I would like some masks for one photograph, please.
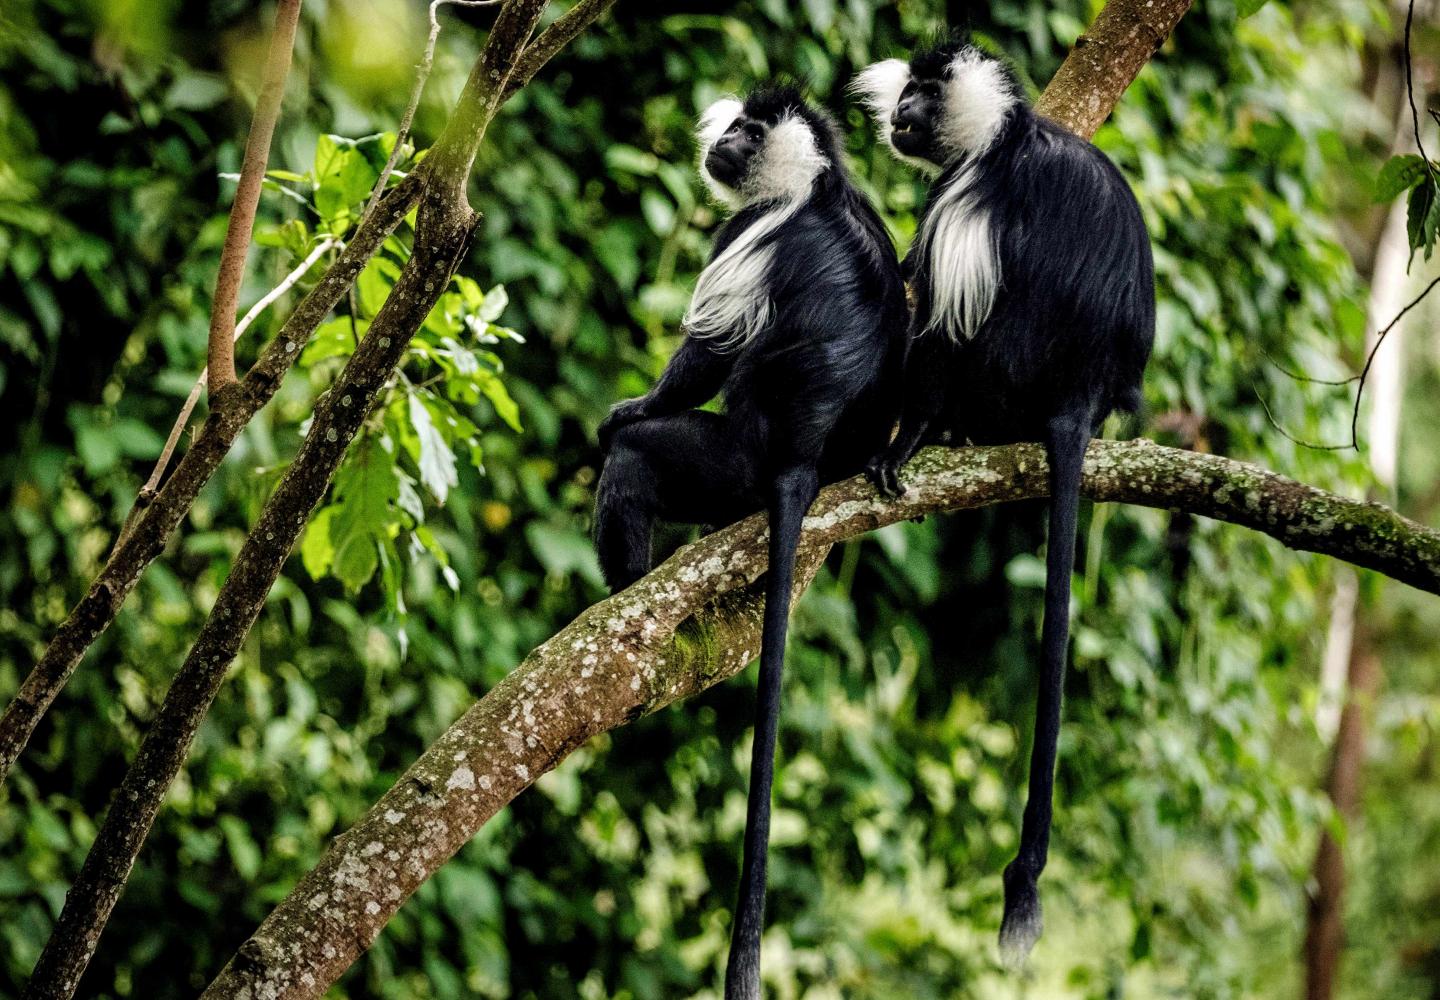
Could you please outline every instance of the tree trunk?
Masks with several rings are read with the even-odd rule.
[[[1356,572],[1347,568],[1339,569],[1322,672],[1317,724],[1323,736],[1335,735],[1326,789],[1338,821],[1349,825],[1358,815],[1369,706],[1382,685],[1383,667],[1374,643],[1374,629],[1362,620],[1366,612]],[[1329,827],[1321,832],[1313,873],[1314,891],[1309,901],[1305,945],[1305,1000],[1333,1000],[1343,945],[1343,908],[1345,881],[1343,849]],[[1377,352],[1368,382],[1367,438],[1369,463],[1380,491],[1393,494],[1396,482],[1404,368],[1404,320],[1396,323]],[[1404,304],[1409,254],[1406,201],[1398,198],[1388,211],[1378,239],[1371,274],[1371,291],[1367,310],[1366,353],[1376,345],[1378,333],[1398,315]],[[1412,142],[1409,122],[1402,112],[1391,150],[1402,153]]]

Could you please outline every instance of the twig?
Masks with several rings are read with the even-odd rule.
[[[236,311],[261,188],[290,65],[301,0],[279,0],[275,22],[261,88],[247,140],[240,176],[223,246],[211,314],[207,351],[209,392],[213,406],[218,394],[237,383],[233,346]]]
[[[1349,376],[1343,379],[1331,380],[1315,378],[1292,370],[1284,366],[1266,350],[1262,347],[1258,349],[1262,355],[1277,371],[1298,382],[1330,386],[1344,386],[1354,383],[1361,377],[1357,374]]]
[[[1386,337],[1405,315],[1422,302],[1440,282],[1438,275],[1413,299],[1398,311],[1395,317],[1377,333],[1375,342],[1368,353],[1366,362],[1361,372],[1344,380],[1335,381],[1315,379],[1285,369],[1266,353],[1262,351],[1275,367],[1283,373],[1300,381],[1337,386],[1358,382],[1351,423],[1351,441],[1340,444],[1317,444],[1297,438],[1283,428],[1274,417],[1263,394],[1252,379],[1252,385],[1270,423],[1285,438],[1308,449],[1326,451],[1359,450],[1358,437],[1358,423],[1365,384],[1378,352]]]
[[[366,218],[375,208],[400,158],[402,149],[409,136],[410,129],[427,80],[433,67],[434,55],[441,27],[438,17],[438,8],[442,5],[448,3],[469,7],[483,7],[493,5],[501,0],[433,0],[429,7],[429,33],[423,57],[417,68],[417,72],[408,103],[399,123],[393,148],[379,176],[362,216]]]
[[[1418,109],[1414,96],[1413,73],[1413,64],[1411,48],[1411,38],[1415,4],[1415,0],[1409,0],[1404,32],[1404,57],[1407,97],[1411,114],[1415,142],[1418,152],[1427,172],[1432,192],[1432,198],[1440,198],[1440,183],[1437,183],[1436,171],[1425,150],[1422,139]]]
[[[146,505],[158,490],[160,482],[202,390],[207,382],[208,366],[198,376],[173,426],[149,478],[141,489],[136,508]],[[236,343],[260,314],[289,290],[308,272],[324,253],[341,244],[339,240],[327,237],[321,241],[311,253],[274,288],[254,304],[236,326],[232,336]],[[117,545],[126,538],[135,514],[132,508],[132,513],[120,535]]]
[[[1387,335],[1407,313],[1420,303],[1440,282],[1440,277],[1436,277],[1413,299],[1401,309],[1393,319],[1381,330],[1377,333],[1376,339],[1367,356],[1366,362],[1359,376],[1355,402],[1352,414],[1351,433],[1351,447],[1358,449],[1358,424],[1361,403],[1367,378],[1371,370],[1377,354]]]

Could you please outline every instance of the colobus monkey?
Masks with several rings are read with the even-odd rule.
[[[1021,964],[1042,931],[1037,882],[1047,857],[1082,460],[1089,441],[1112,411],[1138,409],[1142,375],[1154,340],[1155,298],[1151,248],[1137,201],[1116,167],[1094,146],[1033,112],[1008,66],[969,44],[951,41],[904,61],[892,58],[864,69],[852,85],[873,113],[883,138],[899,157],[934,176],[914,244],[903,266],[916,297],[899,434],[865,470],[883,493],[901,495],[900,468],[923,443],[948,439],[958,444],[1043,440],[1049,460],[1050,506],[1040,681],[1028,794],[1018,855],[1004,872],[1005,906],[999,941],[1006,963]]]
[[[768,510],[770,524],[758,702],[740,890],[726,977],[726,1000],[757,1000],[771,794],[783,657],[797,543],[803,517],[823,483],[856,474],[887,441],[898,413],[908,312],[896,254],[878,215],[845,175],[836,126],[789,87],[758,90],[742,101],[721,100],[704,112],[699,131],[701,174],[716,197],[736,212],[722,228],[683,320],[685,339],[648,395],[617,404],[598,430],[607,454],[597,492],[596,543],[607,582],[618,592],[652,569],[652,529],[656,521],[723,525],[757,510]],[[694,409],[719,393],[725,404],[721,414]]]

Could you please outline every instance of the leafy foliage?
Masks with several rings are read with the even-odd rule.
[[[941,27],[941,4],[758,0],[715,13],[661,13],[620,3],[614,26],[588,33],[494,123],[479,156],[472,199],[484,219],[469,260],[421,332],[279,583],[159,821],[81,992],[105,997],[193,995],[335,835],[480,693],[602,591],[587,537],[596,461],[592,430],[612,400],[644,391],[676,343],[676,324],[718,221],[690,166],[692,116],[712,99],[779,70],[801,75],[845,120],[851,162],[904,247],[924,188],[881,150],[842,89],[853,70]],[[1030,984],[1017,988],[992,961],[1002,868],[1018,836],[1039,615],[1040,512],[1016,507],[894,527],[843,547],[797,610],[778,775],[767,986],[776,997],[1175,996],[1217,998],[1292,994],[1313,839],[1330,817],[1315,792],[1325,756],[1313,719],[1329,569],[1240,531],[1152,511],[1095,508],[1085,527],[1045,937]],[[246,113],[247,53],[262,49],[263,17],[235,3],[133,5],[16,0],[0,12],[0,355],[8,516],[0,521],[0,692],[7,696],[99,564],[203,359],[208,296]],[[1373,487],[1359,459],[1298,448],[1274,431],[1261,402],[1295,435],[1335,441],[1349,428],[1346,391],[1297,382],[1284,371],[1348,375],[1363,348],[1363,290],[1345,243],[1372,198],[1411,175],[1376,156],[1355,48],[1392,37],[1373,6],[1237,5],[1198,4],[1096,139],[1135,184],[1155,239],[1161,303],[1145,433],[1244,457],[1337,490]],[[492,823],[407,906],[336,991],[352,997],[715,997],[738,861],[753,692],[740,680],[584,747]],[[313,342],[71,685],[12,780],[0,820],[0,993],[15,993],[33,962],[113,786],[307,417],[385,299],[410,240],[402,227]],[[243,301],[254,302],[323,239],[350,233],[383,161],[423,31],[424,5],[313,5],[262,209],[266,216]],[[1434,734],[1440,727],[1432,602],[1384,588],[1388,686],[1377,710],[1375,785],[1355,831],[1348,996],[1421,996],[1436,983]],[[1096,5],[996,0],[973,26],[1035,85],[1048,79]],[[1411,360],[1402,509],[1435,521],[1437,365],[1421,348]],[[483,11],[449,18],[416,134],[433,136],[475,52]],[[241,366],[289,309],[282,300],[241,344]]]

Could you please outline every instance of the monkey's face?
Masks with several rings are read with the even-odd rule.
[[[902,155],[919,159],[938,165],[946,160],[938,140],[938,127],[944,114],[943,81],[937,78],[919,79],[912,77],[902,90],[889,119],[891,145]]]
[[[816,178],[839,160],[839,141],[833,124],[825,115],[807,104],[796,88],[783,86],[760,88],[750,93],[743,102],[730,97],[716,102],[703,113],[699,129],[700,173],[718,200],[734,209],[762,202],[794,200],[808,195]]]
[[[969,44],[952,42],[915,54],[908,63],[895,58],[868,66],[853,81],[852,88],[870,109],[883,139],[900,158],[932,173],[961,157],[977,155],[989,147],[1019,95],[1018,85],[1004,63]]]
[[[715,180],[726,187],[737,190],[741,188],[751,169],[757,155],[764,146],[768,125],[741,112],[714,142],[704,159],[704,167]]]

